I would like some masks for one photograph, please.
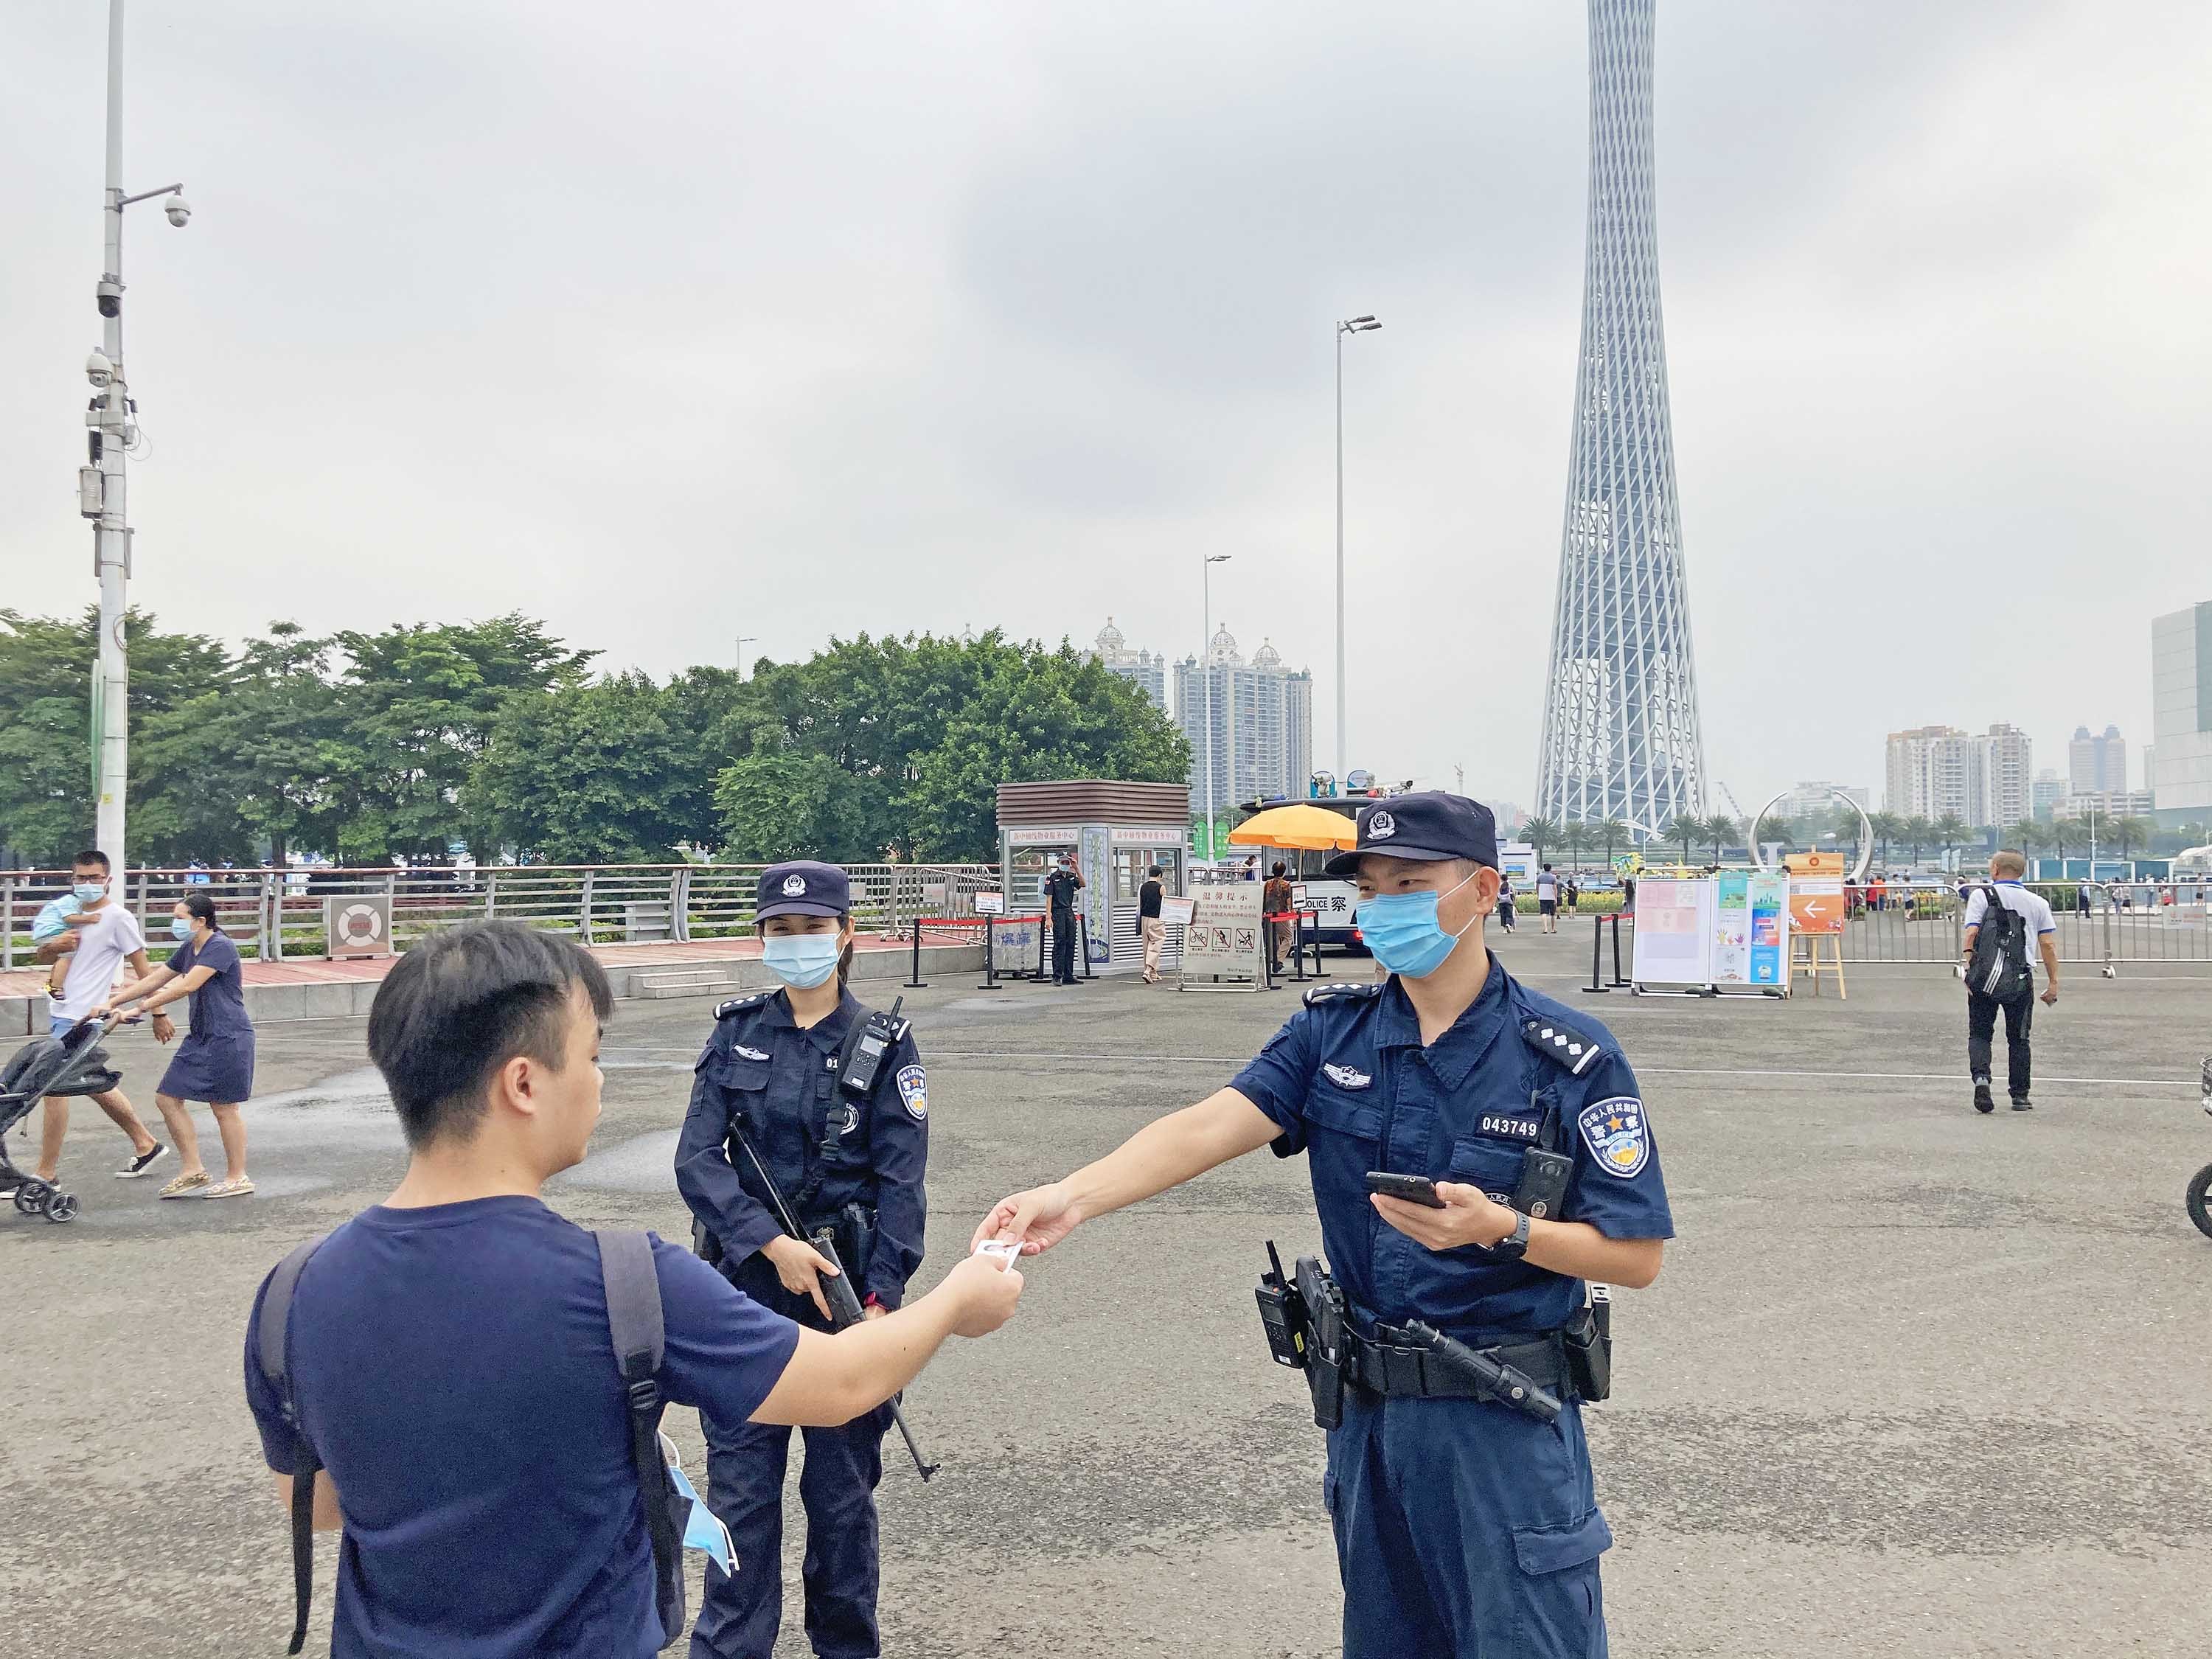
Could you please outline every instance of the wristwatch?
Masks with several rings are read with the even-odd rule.
[[[1489,1249],[1493,1256],[1508,1261],[1519,1261],[1525,1255],[1530,1235],[1530,1218],[1525,1212],[1514,1212],[1516,1225],[1511,1232]]]

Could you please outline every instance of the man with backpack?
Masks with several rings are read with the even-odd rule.
[[[837,1334],[805,1329],[754,1303],[689,1250],[640,1232],[588,1232],[541,1202],[542,1182],[581,1160],[600,1111],[599,1033],[612,1004],[604,970],[575,945],[518,922],[492,921],[437,933],[405,953],[378,992],[367,1036],[411,1152],[406,1176],[388,1200],[289,1255],[258,1294],[246,1340],[246,1389],[280,1499],[293,1513],[296,1626],[290,1651],[300,1653],[307,1626],[313,1530],[341,1529],[331,1652],[341,1656],[645,1659],[681,1635],[684,1509],[659,1459],[655,1428],[664,1402],[699,1406],[734,1421],[833,1426],[873,1409],[906,1387],[949,1335],[983,1336],[1012,1314],[1021,1276],[985,1255],[964,1260],[930,1293]],[[780,1572],[779,1562],[741,1561],[738,1571]]]
[[[1990,884],[1976,886],[1967,896],[1964,917],[1964,974],[1968,993],[1969,1060],[1977,1112],[1992,1113],[1992,1037],[2000,1010],[2006,1024],[2008,1093],[2013,1111],[2030,1111],[2030,1029],[2034,994],[2029,941],[2032,937],[2046,973],[2047,985],[2041,1000],[2049,1006],[2058,1000],[2059,974],[2055,920],[2049,902],[2023,886],[2027,860],[2017,851],[1998,850],[1990,860]]]

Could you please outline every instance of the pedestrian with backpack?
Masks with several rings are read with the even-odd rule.
[[[641,1232],[592,1232],[565,1220],[538,1196],[546,1178],[581,1161],[600,1112],[599,1037],[612,1002],[604,970],[574,943],[519,922],[493,921],[436,933],[406,952],[378,991],[367,1035],[411,1154],[404,1178],[388,1199],[286,1257],[258,1293],[246,1340],[246,1388],[280,1500],[292,1513],[297,1655],[307,1628],[313,1530],[341,1529],[331,1652],[380,1659],[646,1659],[682,1634],[684,1537],[716,1550],[718,1529],[690,1506],[658,1452],[657,1423],[665,1402],[691,1405],[734,1421],[829,1426],[871,1412],[906,1387],[949,1335],[985,1335],[1012,1315],[1021,1277],[983,1255],[962,1261],[935,1289],[893,1312],[835,1334],[807,1329],[751,1300],[689,1250]]]
[[[1964,917],[1964,975],[1968,994],[1968,1052],[1975,1110],[1992,1113],[1992,1038],[2000,1012],[2006,1025],[2008,1093],[2013,1111],[2030,1111],[2030,1029],[2035,994],[2029,940],[2043,962],[2048,983],[2040,999],[2048,1006],[2058,1000],[2060,978],[2054,916],[2047,901],[2023,886],[2027,861],[2020,852],[2001,848],[1990,860],[1990,884],[1975,887],[1966,898]]]

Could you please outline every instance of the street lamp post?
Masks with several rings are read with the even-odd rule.
[[[1199,659],[1204,690],[1205,743],[1204,747],[1205,799],[1206,823],[1206,860],[1210,865],[1215,859],[1215,809],[1213,757],[1213,716],[1211,664],[1210,570],[1214,564],[1229,562],[1233,556],[1205,556],[1202,569],[1202,648]]]
[[[1342,342],[1346,335],[1377,330],[1382,325],[1373,315],[1367,315],[1335,323],[1335,476],[1336,702],[1337,772],[1340,781],[1347,775],[1345,597],[1345,574],[1343,542],[1343,466]]]
[[[744,657],[744,648],[747,644],[758,642],[760,636],[740,636],[736,638],[737,659],[737,670],[740,683],[744,683],[745,677],[745,664]]]
[[[169,196],[165,211],[171,224],[180,228],[191,216],[179,183],[127,197],[122,185],[124,0],[110,0],[106,100],[103,271],[96,289],[97,307],[103,319],[103,345],[87,360],[87,375],[96,392],[86,416],[89,465],[80,472],[80,511],[95,522],[95,568],[100,590],[98,658],[94,702],[98,733],[95,844],[120,869],[125,867],[128,734],[127,583],[131,574],[131,531],[127,520],[126,451],[137,438],[135,400],[130,396],[122,338],[121,230],[123,210],[134,203]]]

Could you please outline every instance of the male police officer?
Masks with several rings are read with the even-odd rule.
[[[1606,1652],[1597,1559],[1612,1537],[1597,1509],[1577,1400],[1604,1395],[1584,1281],[1642,1287],[1656,1278],[1672,1226],[1654,1140],[1630,1067],[1604,1029],[1511,980],[1482,940],[1499,884],[1492,814],[1475,802],[1440,791],[1389,797],[1360,810],[1357,852],[1331,860],[1330,875],[1357,872],[1362,934],[1391,978],[1322,987],[1227,1088],[1142,1130],[1112,1153],[1060,1182],[1000,1201],[975,1237],[1021,1237],[1028,1255],[1054,1246],[1077,1226],[1271,1142],[1279,1156],[1307,1151],[1328,1259],[1346,1304],[1340,1395],[1316,1390],[1316,1418],[1332,1419],[1324,1490],[1345,1584],[1345,1659],[1444,1655],[1583,1659]],[[1401,1328],[1417,1320],[1516,1372],[1561,1407],[1549,1423],[1468,1382],[1469,1367],[1444,1364]],[[1439,1208],[1370,1192],[1369,1171],[1432,1178]]]
[[[1055,983],[1075,984],[1075,953],[1078,939],[1078,927],[1073,895],[1088,884],[1076,870],[1072,854],[1062,854],[1058,865],[1043,884],[1049,906]]]

